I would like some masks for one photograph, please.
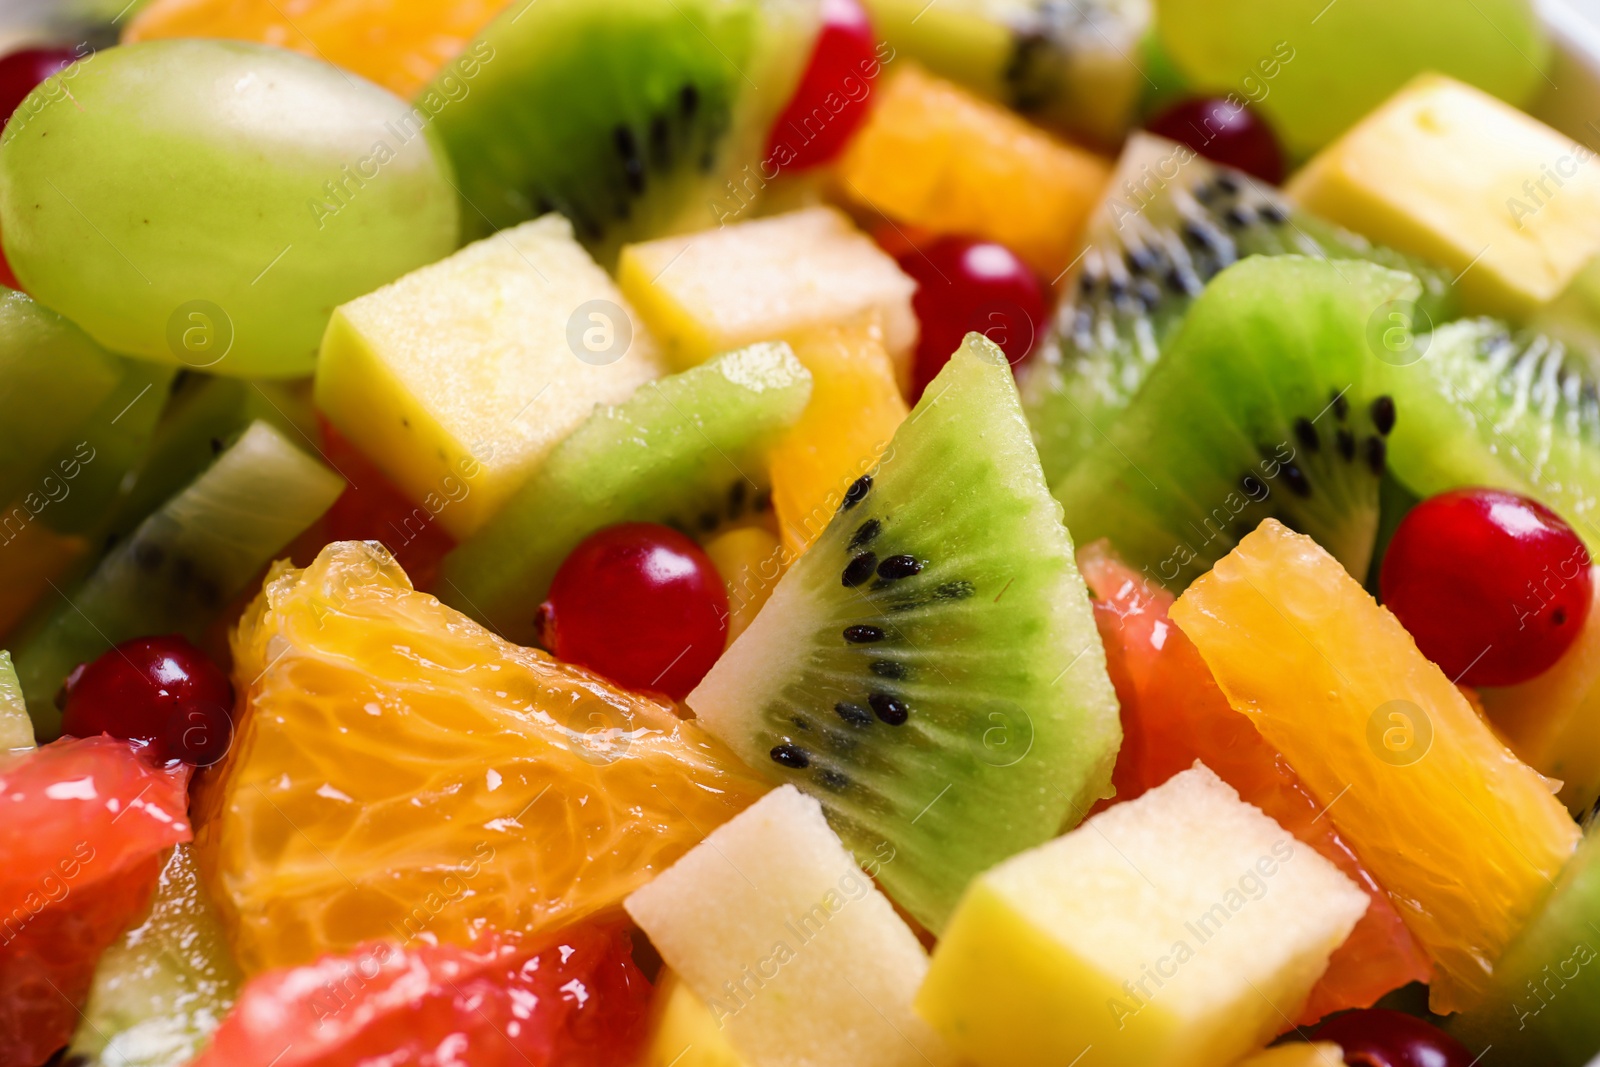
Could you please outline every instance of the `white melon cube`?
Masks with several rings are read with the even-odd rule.
[[[911,999],[928,968],[927,957],[917,938],[828,827],[819,802],[785,784],[718,829],[666,871],[627,898],[626,908],[671,967],[702,1000],[750,1067],[936,1067],[952,1061],[939,1040],[912,1010]]]
[[[1261,1046],[1292,1022],[1335,949],[1367,908],[1368,897],[1336,868],[1198,763],[1140,798],[1107,810],[1061,838],[1009,859],[979,877],[968,890],[939,944],[915,1006],[959,1053],[986,1067],[1225,1067]]]

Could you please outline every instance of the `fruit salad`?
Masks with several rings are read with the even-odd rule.
[[[1594,1067],[1600,1059],[1600,108],[1600,47],[1583,50],[1575,13],[1531,0],[399,0],[65,0],[0,33],[0,1067]]]

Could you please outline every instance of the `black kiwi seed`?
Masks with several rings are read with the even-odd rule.
[[[881,693],[871,693],[869,697],[869,704],[880,720],[889,725],[896,726],[904,724],[909,716],[909,707],[903,702],[887,694]]]
[[[1386,465],[1386,442],[1379,436],[1370,436],[1364,442],[1363,451],[1364,457],[1369,467],[1374,474],[1383,475]]]
[[[770,488],[759,490],[751,503],[751,511],[758,513],[764,513],[770,510],[772,501],[772,493]]]
[[[874,660],[869,665],[869,669],[874,674],[880,677],[896,680],[902,680],[907,677],[908,671],[907,667],[898,661],[888,660]]]
[[[1314,452],[1318,451],[1320,447],[1320,441],[1314,424],[1308,419],[1302,416],[1297,418],[1293,425],[1295,434],[1301,445],[1309,451]]]
[[[699,518],[699,525],[701,530],[705,532],[709,532],[715,529],[720,523],[720,517],[714,512],[706,511]]]
[[[1159,287],[1148,279],[1141,277],[1136,281],[1134,295],[1143,302],[1146,311],[1153,310],[1161,301],[1162,295]]]
[[[1240,187],[1238,180],[1230,174],[1224,172],[1217,175],[1214,180],[1214,184],[1221,191],[1231,195],[1239,193]]]
[[[849,543],[848,549],[853,551],[868,544],[877,536],[881,529],[881,521],[874,518],[866,521],[856,530]]]
[[[1266,222],[1273,225],[1280,225],[1288,221],[1289,215],[1288,211],[1281,205],[1269,202],[1259,208],[1259,216]]]
[[[912,556],[903,554],[886,558],[877,564],[877,573],[880,578],[891,581],[914,576],[920,573],[923,568],[923,564]]]
[[[866,496],[872,485],[872,477],[868,475],[863,475],[850,485],[845,494],[840,509],[845,510],[852,508]]]
[[[699,108],[699,91],[693,83],[687,83],[679,90],[679,105],[681,114],[686,118],[691,119]]]
[[[657,166],[665,169],[670,168],[672,161],[672,154],[669,128],[665,115],[657,114],[651,119],[650,132],[650,155]]]
[[[866,624],[857,624],[846,627],[843,631],[843,636],[846,641],[852,644],[862,644],[875,643],[883,640],[885,635],[883,630],[879,627]]]
[[[743,512],[746,501],[746,483],[741,479],[731,485],[728,492],[728,515],[730,519],[737,519]]]
[[[1293,464],[1282,464],[1281,473],[1285,481],[1296,495],[1305,498],[1311,495],[1312,489],[1309,479],[1299,467]]]
[[[859,726],[871,725],[872,716],[867,709],[849,701],[840,701],[835,704],[835,710],[841,719],[852,725]]]
[[[842,575],[842,584],[848,588],[853,588],[866,582],[872,575],[877,562],[875,554],[869,551],[856,555],[844,569]]]
[[[1082,296],[1087,298],[1093,295],[1097,286],[1098,278],[1091,272],[1086,270],[1080,277],[1078,284],[1079,290]]]
[[[1333,391],[1330,395],[1330,403],[1336,417],[1341,422],[1347,420],[1349,404],[1345,393],[1341,391]]]
[[[1379,434],[1386,436],[1391,432],[1396,420],[1396,409],[1394,399],[1387,395],[1381,395],[1372,401],[1371,414],[1375,426]]]
[[[1146,246],[1138,245],[1127,250],[1126,259],[1130,273],[1147,273],[1156,269],[1159,265],[1159,258],[1156,253]]]
[[[1231,229],[1243,229],[1253,224],[1256,220],[1255,213],[1243,205],[1234,205],[1223,211],[1223,220]]]
[[[1352,433],[1344,428],[1339,428],[1336,435],[1336,442],[1338,450],[1343,458],[1347,461],[1353,461],[1355,457],[1355,439]]]
[[[810,758],[807,752],[801,748],[790,743],[784,743],[773,747],[770,751],[770,756],[773,761],[783,766],[793,769],[803,769],[809,766]]]

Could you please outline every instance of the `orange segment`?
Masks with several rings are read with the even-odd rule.
[[[865,206],[895,220],[937,232],[977,235],[1004,243],[1046,278],[1057,278],[1075,254],[1080,232],[1110,177],[1111,165],[1106,159],[1053,138],[1002,107],[983,100],[902,60],[877,90],[875,107],[838,166],[842,192]]]
[[[831,520],[848,486],[877,463],[908,412],[876,316],[855,323],[822,328],[791,339],[796,355],[813,375],[812,395],[799,421],[770,459],[774,503],[783,543],[791,558],[803,551]]]
[[[312,55],[355,72],[409,100],[467,45],[480,29],[506,6],[506,0],[155,0],[133,17],[123,35],[123,42],[176,37],[215,37],[264,43]]]
[[[325,548],[306,570],[278,563],[233,637],[235,681],[244,708],[232,753],[201,803],[200,855],[240,962],[247,971],[300,963],[380,937],[467,943],[485,924],[506,931],[538,931],[614,907],[767,788],[695,724],[679,721],[670,709],[532,650],[514,646],[413,588],[390,555],[368,542],[339,542]]]
[[[1419,652],[1408,633],[1317,543],[1268,519],[1176,600],[1170,616],[1197,646],[1228,699],[1284,757],[1380,883],[1436,966],[1430,1006],[1440,1013],[1461,1009],[1483,993],[1497,957],[1539,904],[1579,839],[1579,829],[1536,774],[1501,744],[1446,676]]]

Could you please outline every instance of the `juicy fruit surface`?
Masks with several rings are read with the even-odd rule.
[[[324,339],[314,388],[317,406],[342,433],[376,462],[390,479],[459,539],[477,530],[552,449],[588,417],[596,403],[618,403],[661,372],[654,343],[610,280],[573,238],[571,224],[558,216],[547,216],[467,247],[337,309]]]
[[[275,0],[156,0],[139,8],[121,36],[124,43],[175,37],[201,37],[245,40],[291,49],[325,60],[356,73],[408,99],[461,54],[472,37],[504,7],[502,0],[453,0],[423,3],[416,0],[337,0],[331,3],[278,4]],[[452,67],[458,75],[467,75],[460,65]]]
[[[1408,310],[1418,288],[1413,278],[1372,264],[1279,256],[1248,258],[1218,275],[1192,307],[1176,337],[1133,402],[1102,439],[1052,490],[1064,505],[1067,525],[1081,541],[1108,537],[1128,562],[1153,579],[1180,588],[1205,571],[1263,518],[1275,517],[1313,536],[1356,575],[1365,576],[1376,532],[1379,479],[1385,465],[1385,437],[1396,415],[1370,387],[1378,360],[1368,346],[1368,322],[1388,303]]]
[[[342,956],[323,956],[314,962],[257,976],[243,988],[238,1004],[193,1067],[340,1067],[381,1063],[470,1064],[474,1067],[608,1067],[629,1062],[642,1037],[651,986],[632,961],[630,937],[614,925],[580,925],[533,942],[490,932],[469,947],[426,944],[404,947],[393,941],[369,942]]]
[[[0,216],[7,259],[28,290],[111,349],[227,375],[286,377],[309,373],[331,308],[450,252],[456,244],[459,219],[448,166],[427,135],[401,140],[390,126],[413,121],[403,101],[319,61],[263,46],[232,42],[183,40],[152,42],[107,50],[42,84],[0,136]],[[97,177],[114,171],[122,180],[108,184]]]
[[[975,882],[939,946],[916,1006],[960,1052],[986,1067],[1021,1067],[1054,1063],[1204,1067],[1230,1065],[1283,1029],[1367,905],[1366,895],[1334,868],[1198,763],[1138,799],[1102,812],[1077,830],[998,865]]]
[[[906,1067],[949,1064],[951,1056],[912,1010],[912,998],[927,969],[927,957],[917,938],[829,827],[817,802],[788,785],[775,790],[719,829],[653,882],[628,897],[627,909],[677,975],[705,1000],[715,1022],[745,1059],[761,1067],[853,1067],[858,1064]],[[893,867],[892,858],[881,860],[880,873]]]
[[[126,931],[99,959],[91,991],[68,1056],[84,1057],[83,1067],[168,1067],[194,1057],[234,1003],[240,977],[227,948],[225,936],[203,891],[191,846],[180,843],[168,855],[158,879],[150,913]]]
[[[1578,829],[1535,772],[1508,752],[1446,676],[1422,656],[1404,629],[1315,543],[1269,520],[1175,602],[1171,616],[1198,648],[1229,700],[1289,762],[1388,893],[1412,933],[1436,965],[1430,1000],[1435,1011],[1457,1010],[1484,993],[1498,955],[1532,914],[1577,843]]]
[[[1248,719],[1232,709],[1191,641],[1167,617],[1174,596],[1132,570],[1101,541],[1079,550],[1078,563],[1094,596],[1096,616],[1122,711],[1124,740],[1113,776],[1117,803],[1133,800],[1201,760],[1239,794],[1329,861],[1369,896],[1368,908],[1331,958],[1296,1020],[1306,1025],[1339,1010],[1368,1007],[1384,994],[1413,981],[1428,981],[1430,966],[1385,893],[1283,757],[1263,739]]]
[[[1600,249],[1600,180],[1574,160],[1573,142],[1533,118],[1469,86],[1438,75],[1424,75],[1413,82],[1299,171],[1289,188],[1290,196],[1308,209],[1373,239],[1441,264],[1458,277],[1457,285],[1469,312],[1524,315],[1555,299]],[[1551,188],[1551,166],[1577,172],[1563,187]],[[1544,183],[1543,194],[1529,179]]]
[[[1054,279],[1069,265],[1080,233],[1109,176],[1110,168],[1103,158],[1057,140],[1003,109],[902,61],[876,91],[877,100],[870,116],[838,166],[844,192],[865,208],[937,233],[982,236],[1010,247],[1044,278]]]
[[[1592,597],[1591,562],[1583,542],[1564,521],[1538,502],[1502,491],[1475,489],[1452,491],[1421,502],[1406,515],[1389,544],[1381,573],[1382,600],[1412,635],[1420,649],[1453,680],[1471,686],[1513,685],[1531,680],[1547,671],[1578,638],[1587,620]]]
[[[187,770],[153,767],[128,742],[107,738],[60,741],[0,765],[0,845],[7,860],[0,878],[0,913],[5,940],[0,959],[0,1063],[7,1067],[34,1067],[69,1040],[100,954],[147,905],[160,867],[159,852],[191,836],[186,813]]]
[[[896,434],[881,465],[852,485],[826,531],[783,576],[764,609],[686,701],[704,723],[755,768],[818,796],[847,846],[865,854],[888,841],[898,856],[878,874],[886,888],[918,920],[937,932],[972,875],[1076,822],[1106,791],[1119,735],[1114,698],[1067,533],[1045,488],[1003,353],[971,334]]]
[[[689,537],[658,524],[624,523],[597,531],[578,545],[558,569],[540,613],[544,636],[541,643],[563,662],[587,668],[622,686],[640,692],[660,692],[677,701],[686,696],[725,649],[729,607],[723,580],[709,557]]]
[[[196,766],[209,765],[224,753],[231,733],[227,721],[233,706],[233,694],[226,675],[185,637],[172,635],[124,641],[69,675],[62,721],[63,733],[85,738],[104,733],[143,744],[158,763],[177,758]]]
[[[723,523],[761,515],[768,507],[770,486],[765,476],[766,457],[804,409],[811,386],[810,376],[785,344],[757,344],[641,388],[621,405],[595,408],[483,529],[447,557],[442,571],[441,596],[509,639],[531,644],[538,638],[536,613],[560,564],[584,537],[606,526],[625,521],[656,522],[688,534],[710,535]]]
[[[860,0],[820,0],[821,25],[810,58],[788,104],[778,116],[769,135],[766,158],[797,172],[829,162],[842,151],[867,115],[867,99],[880,68],[875,58],[875,43],[872,25]]]
[[[1478,4],[1471,19],[1455,18],[1454,6],[1435,0],[1360,0],[1330,11],[1314,0],[1241,0],[1220,11],[1205,0],[1154,0],[1162,46],[1186,79],[1204,89],[1250,93],[1286,140],[1293,156],[1302,157],[1327,143],[1387,98],[1414,74],[1433,69],[1459,78],[1519,105],[1544,85],[1549,46],[1531,3],[1521,0],[1492,0]]]
[[[536,651],[508,644],[411,585],[381,548],[349,542],[331,545],[304,571],[279,565],[233,637],[235,679],[245,704],[232,753],[204,799],[199,852],[240,962],[247,972],[300,963],[380,937],[432,935],[445,942],[467,943],[485,924],[507,932],[545,930],[612,907],[761,792],[762,787],[693,723],[679,722],[667,707],[620,690]]]

